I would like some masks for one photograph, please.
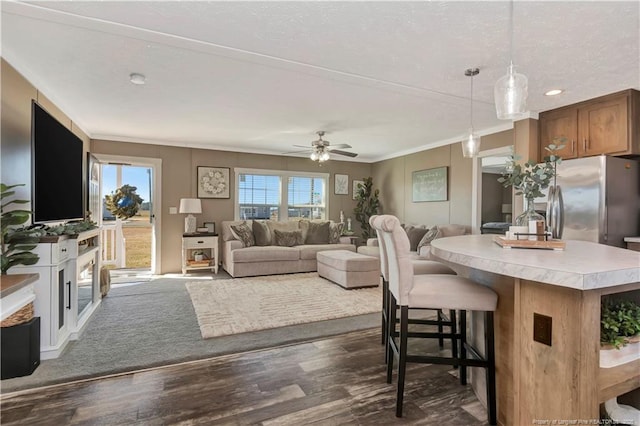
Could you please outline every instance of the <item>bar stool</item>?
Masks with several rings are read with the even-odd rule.
[[[434,274],[414,275],[409,252],[409,242],[396,217],[389,215],[381,215],[374,219],[373,228],[380,231],[384,240],[388,263],[390,300],[389,301],[389,325],[396,324],[396,309],[400,308],[400,328],[398,333],[390,325],[387,349],[389,356],[387,366],[387,383],[392,381],[394,355],[398,356],[396,416],[401,418],[402,414],[406,366],[406,362],[458,365],[461,384],[466,384],[466,370],[468,366],[486,368],[488,421],[493,425],[497,423],[496,404],[494,334],[493,313],[497,305],[497,294],[489,288],[457,275]],[[415,308],[445,309],[460,310],[460,326],[456,338],[460,340],[460,356],[445,357],[422,355],[407,355],[408,336],[408,311]],[[484,311],[485,327],[485,358],[481,357],[475,348],[466,342],[466,311]]]
[[[457,342],[454,336],[456,324],[455,311],[451,309],[448,319],[441,309],[437,309],[437,320],[409,319],[409,324],[434,325],[438,325],[438,334],[413,332],[411,337],[434,337],[438,338],[440,348],[444,348],[444,337],[451,338],[452,342],[452,351],[455,357],[457,354]],[[388,261],[386,251],[385,244],[380,231],[376,230],[377,237],[380,250],[380,267],[382,279],[383,291],[382,307],[381,342],[386,347],[388,340],[389,332],[388,328],[389,308],[389,300],[390,296],[388,282]],[[451,268],[439,262],[423,259],[411,259],[414,275],[431,274],[457,274]],[[368,221],[373,229],[373,222],[379,215],[372,215]],[[450,327],[450,333],[444,334],[444,326]],[[385,349],[385,363],[388,362],[388,353]]]

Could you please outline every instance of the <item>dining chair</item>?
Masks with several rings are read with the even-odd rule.
[[[495,425],[497,420],[496,401],[494,331],[493,313],[496,309],[498,297],[494,291],[487,287],[460,276],[448,274],[436,274],[414,275],[409,249],[409,241],[396,216],[380,215],[373,220],[373,228],[381,232],[385,245],[388,262],[389,288],[389,325],[389,335],[386,349],[388,353],[387,372],[387,382],[392,383],[394,356],[398,358],[396,409],[396,417],[402,416],[406,369],[406,363],[423,363],[459,366],[459,376],[461,384],[465,385],[467,381],[467,367],[481,367],[486,369],[487,401],[488,420],[490,424]],[[459,355],[454,356],[416,355],[408,353],[409,333],[409,309],[415,308],[446,309],[459,311],[459,324],[455,337],[460,343]],[[467,332],[466,317],[467,311],[482,312],[484,316],[485,336],[485,353],[484,358],[467,340]],[[396,332],[396,312],[399,307],[400,313],[399,331]]]

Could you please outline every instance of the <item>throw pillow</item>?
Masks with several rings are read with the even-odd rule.
[[[254,220],[252,224],[253,235],[255,240],[255,246],[267,246],[271,245],[271,233],[265,221]]]
[[[410,251],[417,251],[418,244],[424,236],[429,230],[425,228],[416,227],[412,227],[407,230],[407,235],[409,239],[410,247]]]
[[[323,222],[309,222],[309,228],[307,234],[306,240],[306,244],[329,244],[329,234],[330,224],[328,220]]]
[[[275,246],[275,237],[274,230],[276,229],[281,231],[288,232],[299,230],[299,224],[297,220],[277,221],[271,220],[267,220],[266,223],[270,231],[271,235],[271,244]]]
[[[417,251],[420,252],[421,247],[430,245],[431,241],[442,236],[440,230],[437,226],[435,226],[428,230],[428,231],[423,237],[420,241],[417,246]]]
[[[252,230],[246,223],[243,223],[238,225],[231,225],[230,227],[233,234],[237,239],[241,241],[244,247],[250,247],[255,245],[255,241],[254,236]]]
[[[329,237],[329,243],[331,244],[335,244],[340,242],[340,238],[342,234],[344,227],[344,223],[340,223],[330,222]]]
[[[302,233],[300,230],[294,231],[281,231],[275,228],[274,232],[275,238],[275,245],[280,246],[291,247],[303,244]]]
[[[306,241],[307,236],[309,228],[310,221],[307,219],[300,219],[298,222],[299,228],[302,232],[303,241]]]

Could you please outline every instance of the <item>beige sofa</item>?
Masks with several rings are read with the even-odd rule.
[[[471,234],[471,230],[470,226],[454,224],[443,224],[434,226],[429,228],[423,225],[416,226],[408,225],[402,225],[409,238],[411,253],[414,258],[432,260],[430,252],[431,247],[430,244],[434,239],[446,237]],[[358,247],[357,252],[363,254],[380,258],[377,238],[370,238],[365,245]]]
[[[316,221],[300,220],[281,222],[266,220],[254,221],[222,221],[222,267],[233,277],[241,277],[317,271],[317,265],[316,254],[321,251],[332,250],[348,250],[353,252],[357,250],[348,237],[341,237],[342,225],[329,221]],[[247,236],[247,228],[251,229],[251,235]],[[325,239],[325,228],[328,233]]]

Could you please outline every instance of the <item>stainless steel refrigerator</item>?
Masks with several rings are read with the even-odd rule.
[[[590,241],[625,248],[624,237],[640,236],[640,182],[639,161],[602,155],[594,157],[566,160],[557,166],[556,186],[551,186],[547,192],[546,198],[534,200],[536,208],[546,211],[547,224],[556,239]]]

